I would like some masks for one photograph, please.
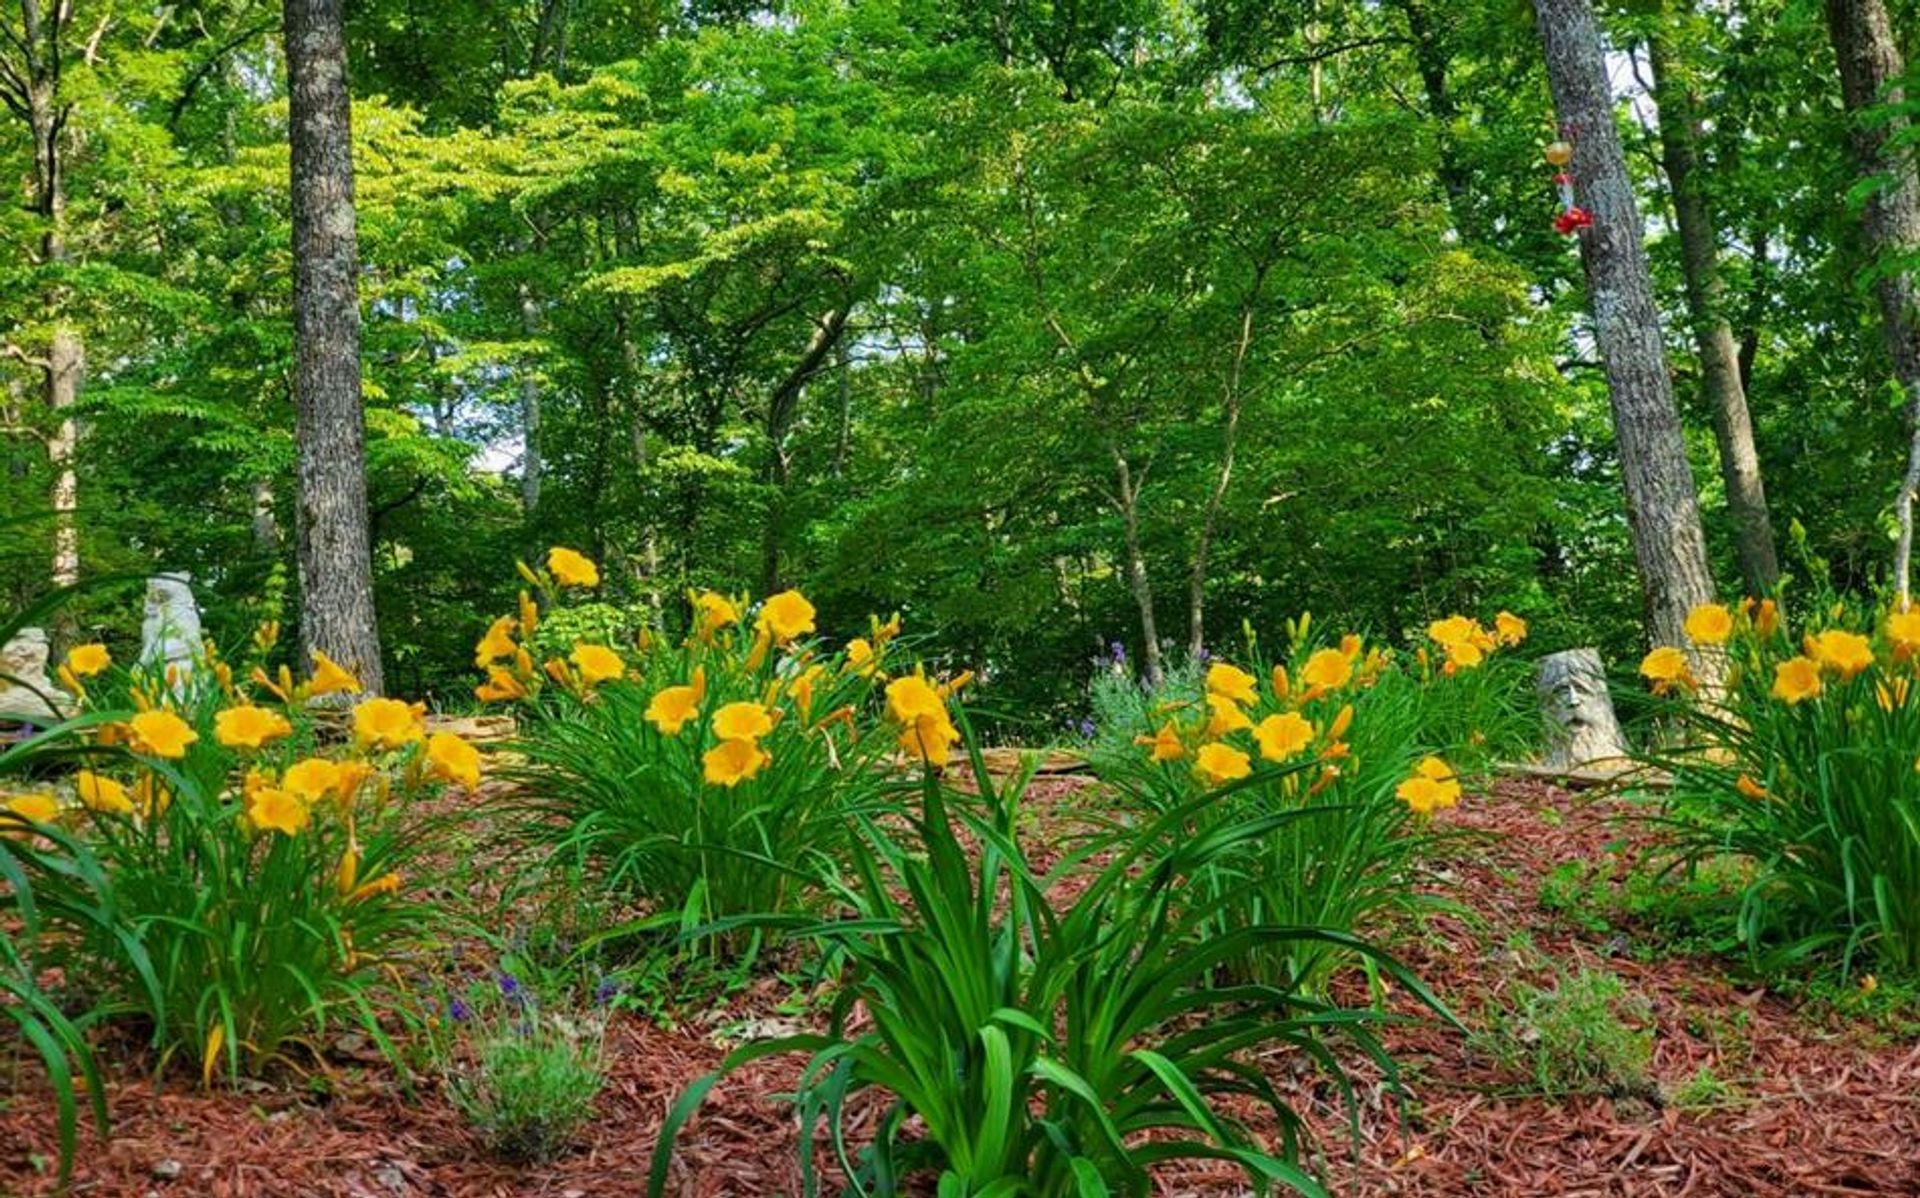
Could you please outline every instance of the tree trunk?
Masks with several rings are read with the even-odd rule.
[[[531,520],[539,505],[544,472],[540,441],[541,417],[541,397],[539,380],[531,364],[523,364],[521,369],[520,392],[523,444],[521,491],[524,517]],[[538,328],[538,309],[530,287],[524,283],[519,285],[518,295],[523,335],[530,339],[536,335]]]
[[[43,223],[39,262],[45,267],[58,267],[70,261],[66,222],[64,135],[72,104],[57,91],[65,56],[64,35],[72,15],[71,5],[59,4],[49,13],[35,0],[21,0],[20,69],[11,71],[26,92],[26,115],[33,151],[31,206]],[[49,581],[56,587],[77,583],[80,569],[77,522],[78,485],[75,461],[79,430],[70,412],[77,401],[84,368],[84,346],[80,333],[66,318],[67,290],[58,285],[45,296],[45,310],[52,327],[45,357],[40,360],[44,399],[53,427],[45,442],[51,476],[50,501],[54,522]]]
[[[1648,631],[1655,644],[1685,646],[1684,620],[1694,605],[1710,601],[1713,594],[1695,490],[1667,365],[1635,200],[1614,121],[1614,108],[1597,28],[1588,0],[1533,0],[1550,84],[1563,132],[1574,148],[1571,170],[1579,202],[1591,215],[1593,224],[1580,235],[1595,333],[1608,381],[1630,530],[1640,576]],[[1711,686],[1718,682],[1718,663],[1696,654],[1694,669]]]
[[[1189,626],[1188,655],[1197,659],[1205,647],[1205,602],[1211,546],[1234,469],[1243,400],[1242,387],[1246,360],[1254,337],[1254,309],[1265,274],[1263,268],[1256,271],[1252,287],[1241,310],[1241,320],[1223,391],[1223,418],[1221,453],[1215,479],[1197,532],[1189,579]]]
[[[1896,376],[1905,394],[1910,437],[1907,466],[1894,502],[1898,529],[1894,567],[1897,604],[1903,609],[1909,604],[1915,494],[1920,488],[1920,287],[1911,271],[1893,266],[1920,250],[1920,184],[1911,161],[1897,148],[1909,122],[1891,112],[1865,120],[1865,111],[1881,103],[1897,104],[1903,98],[1897,85],[1905,70],[1883,0],[1827,0],[1826,11],[1831,40],[1837,57],[1845,107],[1853,119],[1850,140],[1858,172],[1884,179],[1867,197],[1862,218],[1867,250],[1880,268],[1876,281],[1885,344]]]
[[[278,552],[281,547],[281,533],[275,512],[272,480],[262,478],[254,481],[250,486],[251,508],[251,530],[256,548],[264,552]]]
[[[1718,448],[1728,507],[1735,529],[1737,561],[1750,594],[1769,594],[1777,584],[1779,575],[1770,517],[1742,379],[1738,347],[1724,307],[1726,300],[1719,272],[1717,237],[1697,169],[1699,117],[1689,82],[1675,70],[1660,37],[1650,42],[1663,162],[1670,183],[1681,249],[1687,307]]]
[[[370,694],[381,690],[381,663],[375,614],[364,449],[353,171],[342,0],[285,0],[283,15],[289,87],[293,251],[296,430],[299,453],[297,527],[302,632],[307,649],[321,651],[356,673]]]
[[[769,399],[764,429],[768,442],[769,459],[765,478],[770,491],[762,541],[761,594],[770,596],[780,589],[779,559],[784,498],[790,479],[791,460],[786,445],[806,383],[821,369],[845,333],[851,306],[843,303],[819,318],[800,359],[773,391]]]
[[[1142,656],[1142,680],[1150,687],[1158,686],[1164,675],[1151,580],[1146,567],[1139,534],[1138,501],[1143,480],[1135,478],[1130,463],[1116,445],[1109,443],[1109,450],[1116,474],[1117,496],[1124,529],[1125,576],[1138,610],[1143,643]]]

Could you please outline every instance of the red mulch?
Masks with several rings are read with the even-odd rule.
[[[1539,908],[1539,881],[1563,862],[1600,863],[1621,846],[1629,857],[1647,842],[1617,825],[1618,800],[1588,802],[1534,781],[1510,781],[1448,816],[1486,838],[1460,841],[1444,864],[1446,887],[1475,917],[1437,916],[1396,949],[1470,1027],[1516,982],[1541,980],[1540,960],[1507,947],[1519,932],[1564,970],[1584,964],[1613,970],[1647,1001],[1657,1030],[1653,1080],[1668,1093],[1708,1065],[1734,1092],[1713,1110],[1683,1110],[1652,1095],[1547,1100],[1520,1094],[1526,1082],[1476,1052],[1465,1038],[1429,1019],[1389,1029],[1387,1039],[1414,1095],[1404,1109],[1382,1100],[1377,1080],[1362,1074],[1361,1144],[1353,1146],[1336,1092],[1294,1074],[1298,1062],[1277,1057],[1265,1065],[1317,1127],[1319,1160],[1336,1195],[1703,1196],[1920,1195],[1920,1043],[1888,1042],[1866,1025],[1818,1016],[1747,984],[1714,959],[1627,957],[1630,937],[1585,932]],[[356,1198],[621,1197],[641,1193],[657,1130],[681,1088],[725,1055],[714,1030],[772,1012],[779,995],[771,984],[674,1031],[623,1016],[609,1033],[612,1072],[599,1115],[575,1153],[549,1168],[519,1169],[490,1160],[429,1082],[408,1096],[380,1066],[344,1072],[324,1099],[293,1086],[207,1092],[178,1077],[160,1091],[130,1067],[112,1070],[110,1136],[85,1143],[73,1193],[134,1198],[237,1198],[322,1195]],[[776,1059],[744,1069],[717,1088],[677,1148],[670,1192],[694,1198],[798,1195],[797,1128],[789,1106],[774,1096],[793,1087],[801,1062]],[[55,1152],[51,1114],[33,1068],[0,1068],[0,1197],[55,1192],[45,1168]],[[1241,1195],[1247,1188],[1229,1169],[1195,1165],[1163,1172],[1162,1195]],[[1070,801],[1074,784],[1047,779],[1035,784],[1041,803]]]

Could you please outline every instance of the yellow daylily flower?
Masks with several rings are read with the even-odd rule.
[[[788,590],[767,598],[758,617],[758,627],[772,638],[774,642],[783,645],[802,635],[815,631],[816,609],[798,590]]]
[[[1526,620],[1508,611],[1502,610],[1495,615],[1495,635],[1500,644],[1511,647],[1525,642],[1529,632],[1529,626]]]
[[[722,740],[739,740],[754,742],[771,731],[774,723],[772,713],[763,705],[753,702],[733,702],[720,707],[713,716],[711,724],[715,737]]]
[[[1695,606],[1685,619],[1684,628],[1689,639],[1696,645],[1707,646],[1723,645],[1731,636],[1734,624],[1732,615],[1728,608],[1718,603],[1708,603]]]
[[[285,790],[263,786],[252,793],[247,809],[248,819],[256,829],[273,831],[292,838],[306,828],[310,820],[309,808],[300,798]]]
[[[924,715],[904,725],[897,740],[899,749],[918,758],[927,765],[938,768],[946,765],[950,758],[952,746],[959,740],[959,733],[943,710],[937,714]]]
[[[1206,690],[1211,694],[1223,696],[1238,704],[1250,704],[1257,701],[1257,681],[1252,675],[1226,662],[1217,662],[1209,666],[1206,677]]]
[[[428,740],[426,754],[430,776],[471,790],[478,787],[481,779],[482,759],[479,750],[460,736],[446,732],[434,733]]]
[[[290,722],[279,712],[247,703],[219,711],[215,717],[215,740],[227,748],[259,749],[269,741],[290,735],[294,731]]]
[[[138,712],[129,722],[134,751],[151,756],[173,759],[184,758],[188,746],[198,741],[199,735],[186,721],[172,712],[161,710]]]
[[[321,757],[308,757],[287,767],[278,787],[307,803],[315,803],[335,794],[340,783],[340,765]]]
[[[355,741],[361,748],[398,749],[421,740],[425,737],[424,705],[391,698],[382,697],[367,700],[354,708]]]
[[[1300,681],[1314,692],[1321,692],[1336,690],[1345,686],[1352,677],[1353,667],[1352,660],[1337,649],[1330,648],[1319,650],[1310,655],[1300,671]]]
[[[1451,767],[1439,757],[1429,755],[1417,765],[1414,772],[1396,787],[1396,797],[1407,803],[1410,810],[1422,815],[1457,805],[1461,792],[1461,787]]]
[[[308,687],[308,693],[316,697],[334,694],[353,694],[361,692],[362,685],[355,675],[316,649],[309,654],[314,665]]]
[[[626,663],[616,651],[603,645],[576,642],[569,657],[586,685],[593,686],[623,677],[626,671]]]
[[[1663,694],[1675,687],[1689,688],[1695,684],[1689,659],[1683,650],[1668,645],[1652,649],[1643,659],[1639,668],[1640,674],[1651,682],[1654,692]]]
[[[1775,678],[1770,691],[1771,696],[1792,706],[1818,695],[1823,687],[1819,665],[1807,656],[1796,656],[1776,664]]]
[[[1251,772],[1251,762],[1247,753],[1224,743],[1214,741],[1202,745],[1197,751],[1195,761],[1195,773],[1212,786],[1247,777]]]
[[[500,659],[513,656],[519,647],[512,637],[517,624],[515,617],[503,615],[495,619],[475,647],[475,666],[483,669]]]
[[[599,585],[600,577],[597,565],[589,557],[569,548],[556,546],[549,549],[547,568],[561,587],[593,588]]]
[[[697,715],[705,692],[705,674],[696,667],[693,684],[671,686],[663,689],[652,697],[643,716],[665,736],[677,736],[687,722]]]
[[[909,725],[924,717],[946,717],[945,702],[937,688],[926,680],[924,675],[916,674],[899,677],[888,684],[885,690],[890,715],[900,724]]]
[[[704,779],[710,784],[731,788],[751,778],[772,759],[752,740],[730,739],[722,741],[702,755]]]
[[[65,657],[65,666],[76,677],[91,677],[103,672],[111,665],[111,655],[105,644],[89,643],[73,647]]]
[[[741,618],[737,605],[729,598],[716,592],[706,590],[693,597],[695,637],[704,642],[709,642],[718,632],[738,624]]]
[[[38,792],[11,796],[5,798],[4,809],[12,814],[33,824],[51,825],[58,820],[61,809],[58,800],[50,794]]]
[[[1833,670],[1844,679],[1850,679],[1874,665],[1874,657],[1870,642],[1866,636],[1839,629],[1830,629],[1807,639],[1807,654],[1824,667]]]
[[[74,779],[76,793],[83,805],[93,811],[114,814],[131,814],[136,809],[126,787],[115,779],[86,770],[76,772]]]
[[[1268,715],[1253,728],[1253,735],[1263,758],[1270,761],[1283,762],[1299,754],[1311,743],[1316,733],[1314,725],[1295,711]]]
[[[1137,737],[1135,743],[1151,747],[1151,759],[1156,762],[1164,762],[1180,760],[1186,756],[1186,748],[1175,722],[1169,721],[1161,726],[1153,737]]]

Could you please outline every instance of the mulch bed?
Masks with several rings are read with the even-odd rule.
[[[1568,972],[1585,965],[1612,970],[1646,1001],[1656,1032],[1652,1089],[1615,1097],[1540,1098],[1467,1038],[1429,1018],[1389,1028],[1386,1038],[1413,1095],[1409,1104],[1391,1103],[1376,1078],[1359,1073],[1361,1142],[1350,1140],[1340,1094],[1279,1056],[1263,1064],[1318,1129],[1318,1162],[1336,1195],[1703,1196],[1920,1195],[1920,1045],[1804,1009],[1740,979],[1723,961],[1635,952],[1634,932],[1587,931],[1539,906],[1540,881],[1564,863],[1630,862],[1648,843],[1616,822],[1622,800],[1587,800],[1538,781],[1511,780],[1445,817],[1483,835],[1460,840],[1441,865],[1447,891],[1469,916],[1437,915],[1395,949],[1471,1028],[1516,984],[1543,981],[1543,959]],[[608,1034],[613,1069],[595,1121],[575,1153],[549,1167],[521,1169],[490,1160],[431,1082],[405,1092],[382,1065],[342,1066],[324,1097],[296,1084],[207,1092],[178,1076],[159,1089],[132,1063],[112,1069],[110,1135],[85,1141],[73,1193],[134,1198],[337,1196],[348,1198],[594,1198],[641,1193],[658,1129],[681,1088],[716,1065],[730,1046],[721,1031],[774,1017],[782,993],[771,982],[672,1030],[622,1015]],[[799,1195],[798,1130],[788,1103],[801,1062],[760,1061],[719,1086],[679,1143],[669,1192],[693,1198]],[[55,1137],[48,1100],[31,1065],[0,1066],[0,1197],[51,1193]],[[1206,1166],[1169,1169],[1160,1176],[1160,1195],[1240,1195],[1248,1189],[1230,1170]],[[1732,1088],[1725,1100],[1703,1110],[1662,1101],[1705,1066]],[[1036,802],[1067,808],[1084,798],[1072,779],[1037,781]],[[838,1178],[822,1154],[830,1194]]]

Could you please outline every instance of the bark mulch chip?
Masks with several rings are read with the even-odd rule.
[[[1437,915],[1395,949],[1470,1028],[1480,1028],[1518,982],[1543,983],[1542,963],[1611,970],[1643,1001],[1655,1034],[1650,1085],[1629,1094],[1542,1098],[1470,1038],[1425,1018],[1387,1028],[1386,1040],[1412,1096],[1395,1104],[1374,1072],[1355,1069],[1360,1141],[1353,1141],[1340,1093],[1280,1054],[1261,1063],[1314,1127],[1316,1160],[1334,1194],[1345,1196],[1566,1196],[1570,1198],[1920,1196],[1920,1045],[1797,1009],[1710,959],[1631,953],[1633,932],[1588,931],[1539,906],[1540,883],[1561,866],[1605,871],[1648,850],[1648,838],[1618,822],[1624,800],[1582,798],[1538,780],[1510,780],[1445,817],[1470,832],[1439,865],[1446,891],[1469,915]],[[723,1013],[668,1029],[624,1015],[609,1028],[610,1080],[577,1150],[548,1167],[516,1167],[491,1159],[431,1082],[406,1091],[380,1066],[345,1070],[323,1097],[294,1084],[206,1092],[177,1076],[158,1089],[137,1063],[109,1067],[110,1134],[85,1139],[72,1193],[110,1198],[246,1198],[283,1195],[352,1198],[621,1198],[642,1193],[657,1132],[682,1088],[717,1065],[730,1047],[713,1030],[776,1017],[771,986],[740,994]],[[800,1076],[800,1059],[771,1059],[746,1067],[718,1086],[680,1139],[668,1190],[686,1198],[770,1198],[801,1193],[797,1123],[786,1100]],[[49,1100],[34,1067],[0,1060],[0,1198],[56,1193],[51,1170],[56,1140]],[[1204,1163],[1161,1171],[1159,1195],[1228,1196],[1248,1191],[1231,1169]],[[1665,1098],[1706,1069],[1728,1087],[1713,1103],[1684,1107]],[[1036,806],[1084,801],[1076,781],[1048,779],[1033,796]],[[855,1134],[866,1136],[881,1109],[868,1101],[853,1116]],[[835,1193],[841,1177],[821,1150],[824,1193]]]

